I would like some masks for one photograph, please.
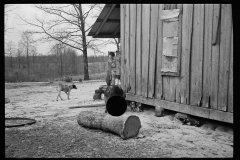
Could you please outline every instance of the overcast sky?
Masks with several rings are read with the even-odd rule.
[[[24,22],[15,15],[18,15],[26,19],[31,21],[36,16],[34,15],[42,16],[42,12],[37,9],[30,4],[15,4],[10,8],[16,8],[11,12],[9,13],[8,18],[7,25],[9,28],[13,28],[10,33],[8,33],[5,37],[5,42],[12,41],[15,43],[16,47],[18,46],[18,42],[20,41],[21,37],[21,33],[26,30],[32,30],[33,28],[34,27],[27,25],[23,25],[27,23]],[[45,54],[47,54],[50,50],[52,44],[48,43],[44,43],[46,44],[39,44],[37,45],[37,49],[38,53]],[[115,45],[108,45],[101,51],[103,51],[107,54],[108,51],[116,51],[116,49],[117,49]],[[93,55],[93,51],[92,53],[91,50],[88,50],[88,56]],[[82,54],[81,51],[77,51],[78,55]],[[96,22],[95,21],[94,19],[92,23]]]

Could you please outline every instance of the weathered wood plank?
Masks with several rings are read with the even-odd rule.
[[[177,9],[177,4],[171,4],[170,8],[173,9]]]
[[[156,74],[155,79],[156,77],[155,84],[155,97],[161,99],[162,97],[162,86],[163,88],[162,81],[161,70],[161,66],[162,58],[161,60],[162,52],[162,28],[163,24],[161,18],[160,20],[160,16],[163,6],[164,8],[164,4],[159,4],[159,9],[158,16],[159,14],[158,21],[158,27],[157,31],[158,29],[157,36],[158,34],[157,39],[157,50],[156,63],[155,61],[156,67]]]
[[[171,6],[171,4],[164,4],[164,10],[170,10]]]
[[[143,4],[142,7],[142,95],[146,97],[147,97],[148,91],[148,68],[149,58],[149,54],[150,30],[150,4]]]
[[[119,6],[121,7],[120,10],[121,10],[120,14],[121,18],[120,16],[121,32],[120,31],[121,35],[121,86],[124,91],[125,89],[125,78],[124,80],[125,72],[125,65],[124,61],[125,57],[125,43],[124,39],[125,35],[125,6],[126,5],[122,4]]]
[[[193,33],[192,42],[191,69],[191,85],[190,104],[192,105],[201,106],[202,100],[202,71],[203,51],[203,39],[204,31],[203,33],[204,23],[204,4],[194,4],[194,12],[193,17],[194,15],[193,24]]]
[[[130,57],[129,65],[130,67],[130,82],[131,90],[128,92],[135,94],[136,90],[135,76],[136,74],[136,56],[135,58],[136,52],[135,54],[136,48],[136,27],[137,29],[136,22],[136,4],[130,4],[130,47],[130,53],[129,51]]]
[[[219,24],[218,23],[220,15],[221,12],[219,12],[220,4],[214,4],[213,20],[213,38],[215,33],[216,33],[216,41],[215,45],[212,45],[212,49],[211,70],[212,75],[211,76],[211,94],[210,107],[213,109],[217,109],[218,103],[218,88],[219,78],[218,80],[219,74],[219,63],[220,45],[220,27],[216,27],[217,25],[221,25]]]
[[[203,63],[203,102],[203,107],[209,108],[210,104],[211,88],[211,67],[212,49],[212,33],[213,9],[213,4],[205,4],[205,12],[204,32],[204,53],[203,58],[204,56]]]
[[[220,44],[220,60],[219,67],[220,65],[219,72],[219,80],[218,99],[218,110],[226,111],[227,109],[228,86],[229,70],[229,65],[231,49],[231,41],[232,15],[231,5],[229,4],[222,4],[221,7],[221,25]]]
[[[137,29],[136,38],[136,93],[137,95],[141,95],[141,86],[142,86],[141,82],[141,78],[142,62],[142,34],[141,29],[142,31],[142,6],[141,4],[137,4],[137,26],[136,31]]]
[[[176,79],[178,79],[178,77],[170,76],[168,76],[169,80],[169,89],[165,91],[168,92],[169,92],[168,100],[174,102],[175,102],[176,96]],[[170,9],[173,10],[171,9],[176,9],[177,6],[175,4],[171,4]],[[178,31],[177,32],[179,37],[179,29],[178,27]],[[179,21],[177,22],[179,23]],[[179,28],[179,24],[178,25]]]
[[[150,33],[150,50],[149,65],[148,88],[148,97],[150,97],[152,98],[154,94],[155,76],[155,66],[156,60],[157,42],[157,30],[158,20],[157,22],[158,16],[158,5],[154,4],[151,4],[151,12]]]
[[[216,45],[218,36],[219,25],[220,13],[220,4],[214,4],[214,8],[213,13],[214,11],[213,15],[214,13],[213,29],[212,38],[212,44],[215,45]]]
[[[162,99],[165,100],[170,100],[170,92],[171,94],[170,87],[170,77],[168,76],[162,76],[162,84],[163,84],[162,88],[163,90],[162,95]],[[164,4],[164,10],[170,10],[171,8],[171,4]],[[162,39],[163,37],[164,32],[162,35]],[[163,63],[160,64],[163,65]],[[162,70],[162,65],[161,68]],[[162,57],[163,59],[163,56]]]
[[[233,123],[233,113],[220,111],[206,108],[202,107],[199,107],[191,105],[184,104],[173,102],[171,102],[163,100],[151,98],[146,98],[146,97],[129,94],[127,94],[126,97],[127,100],[138,102],[149,105],[156,106],[160,106],[166,109],[172,110],[175,111],[192,115],[205,118],[216,120],[229,123]]]
[[[230,68],[229,79],[228,94],[228,112],[233,112],[233,27],[232,25],[231,34],[231,47],[230,62]]]
[[[180,95],[181,99],[180,102],[184,104],[189,104],[190,88],[190,66],[191,62],[190,58],[192,39],[192,33],[193,29],[192,26],[193,20],[192,22],[193,16],[193,4],[183,4],[182,31],[182,45],[181,60],[181,64],[180,91]]]
[[[178,9],[182,10],[180,12],[181,14],[179,14],[179,20],[178,35],[179,39],[178,40],[178,51],[177,49],[178,55],[178,72],[180,73],[181,61],[181,57],[182,45],[182,18],[183,15],[182,15],[183,4],[177,4],[177,9]],[[175,102],[179,103],[181,102],[180,95],[180,86],[181,88],[180,81],[180,77],[181,76],[175,78]],[[182,74],[180,74],[178,74],[180,75]]]
[[[125,90],[129,85],[129,76],[130,74],[129,67],[130,69],[129,65],[130,61],[129,50],[129,45],[130,37],[129,33],[130,27],[130,9],[129,4],[126,4],[125,7],[125,67],[126,65],[125,73],[125,77],[124,75],[125,81]]]

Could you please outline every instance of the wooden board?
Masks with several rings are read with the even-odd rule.
[[[217,109],[218,103],[218,86],[219,80],[218,82],[219,68],[219,61],[220,43],[220,27],[217,27],[217,25],[221,25],[217,22],[219,22],[220,12],[220,4],[214,4],[213,13],[213,38],[215,33],[216,35],[216,44],[214,45],[212,45],[212,49],[211,70],[212,75],[211,76],[211,94],[210,107],[213,109]]]
[[[136,33],[137,31],[136,36],[136,93],[137,95],[141,95],[141,86],[142,86],[141,82],[141,78],[142,62],[142,34],[141,29],[142,31],[142,6],[141,4],[137,4],[137,22]]]
[[[161,99],[162,95],[162,86],[163,88],[162,82],[161,67],[161,63],[162,59],[161,61],[162,51],[162,38],[161,38],[163,34],[162,33],[162,20],[160,18],[160,14],[162,10],[162,9],[164,6],[164,4],[159,4],[159,10],[158,15],[159,13],[158,20],[158,27],[157,31],[158,29],[157,36],[158,34],[157,39],[157,51],[156,60],[155,64],[156,64],[155,76],[156,74],[155,79],[156,77],[155,84],[155,97],[159,99]]]
[[[121,35],[121,86],[124,91],[125,89],[125,77],[124,79],[125,73],[125,65],[124,61],[125,57],[125,40],[124,42],[125,38],[124,40],[125,34],[125,5],[123,4],[120,5],[121,9],[121,13],[120,11],[121,17],[120,16],[121,24],[120,22],[121,26],[121,33],[120,31]]]
[[[221,10],[220,4],[214,4],[213,17],[213,26],[211,27],[213,27],[212,31],[213,29],[212,38],[212,44],[215,45],[216,45],[218,36],[218,32],[219,28],[220,24],[219,26],[220,12],[220,8]]]
[[[135,82],[136,76],[136,56],[135,58],[136,52],[135,54],[136,48],[136,27],[136,4],[130,4],[130,47],[129,45],[130,49],[129,55],[130,57],[129,65],[130,67],[130,82],[131,90],[128,92],[135,94],[136,90]]]
[[[165,89],[164,87],[164,93],[166,93],[166,100],[168,100],[174,102],[176,101],[176,84],[177,86],[176,81],[177,83],[176,79],[178,79],[178,77],[168,76],[165,77],[165,75],[163,80],[164,82],[164,86],[165,84],[167,85]],[[178,20],[178,24],[175,32],[177,33],[178,39],[179,41],[179,28],[180,24],[179,23],[179,18]],[[172,9],[176,9],[177,6],[175,5],[171,5],[170,7],[171,11]],[[179,60],[177,57],[176,59],[177,63]],[[178,40],[177,44],[179,42]],[[172,34],[174,33],[169,33]],[[171,35],[166,35],[169,36]],[[165,34],[164,32],[163,34]]]
[[[183,4],[177,4],[177,9],[180,9],[181,11],[179,15],[179,21],[178,25],[179,23],[178,29],[179,27],[178,34],[178,38],[179,36],[178,43],[178,51],[177,49],[178,55],[178,72],[180,73],[178,77],[175,78],[175,102],[180,103],[181,101],[180,93],[180,89],[181,85],[180,85],[181,69],[180,71],[181,65],[181,61],[182,41],[182,19],[183,15],[182,12],[183,8]]]
[[[211,88],[211,67],[212,49],[212,33],[213,9],[213,4],[205,4],[205,8],[204,33],[204,53],[203,58],[204,56],[203,63],[203,99],[203,103],[202,107],[210,108]]]
[[[218,99],[218,110],[226,111],[227,109],[228,86],[229,71],[229,67],[231,48],[231,38],[232,18],[232,14],[231,5],[229,4],[222,4],[221,7],[221,26],[220,45],[220,49],[219,76],[219,80]]]
[[[148,91],[148,73],[149,55],[149,47],[150,23],[150,4],[143,4],[142,7],[142,95],[146,97],[147,97]]]
[[[192,45],[192,49],[191,54],[192,52],[191,59],[191,84],[190,88],[191,88],[190,100],[190,104],[193,105],[197,106],[201,106],[202,100],[202,71],[203,51],[203,39],[204,31],[203,33],[204,23],[204,4],[194,4],[193,24],[193,30]]]
[[[170,93],[171,91],[169,90],[170,84],[170,80],[169,76],[162,76],[162,85],[163,83],[162,87],[162,91],[163,89],[162,94],[162,99],[165,100],[170,100]],[[164,4],[164,10],[170,10],[171,6],[171,4]],[[162,30],[162,37],[161,37],[163,40],[163,36],[164,32]],[[161,61],[161,70],[163,65],[164,65]],[[162,54],[161,59],[162,61],[164,57],[163,56]],[[162,44],[162,48],[163,50],[163,45]],[[164,23],[163,21],[162,25]],[[163,55],[163,51],[162,52]],[[162,27],[163,29],[163,26]]]
[[[171,6],[171,4],[164,4],[164,9],[162,10],[170,10]]]
[[[129,4],[126,4],[125,7],[125,15],[126,13],[125,20],[125,65],[126,67],[124,75],[125,83],[125,89],[128,88],[129,84],[129,74],[130,76],[129,67],[130,69],[129,64],[130,59],[129,56],[129,44],[130,38],[129,34],[130,26],[130,17],[129,12],[130,14],[130,9]]]
[[[230,68],[229,79],[228,94],[228,112],[233,112],[233,27],[232,25],[231,32],[231,48],[230,63]]]
[[[128,94],[126,96],[127,101],[128,100],[133,101],[149,105],[156,106],[160,106],[166,109],[188,114],[205,118],[216,120],[229,123],[233,123],[233,113],[220,111],[206,108],[202,107],[199,107],[191,105],[184,104],[173,102],[171,102],[163,100],[151,98],[147,98],[142,96],[139,96]]]
[[[193,4],[183,4],[183,8],[182,27],[182,45],[181,60],[181,64],[180,91],[180,102],[184,104],[189,104],[190,88],[190,65],[191,63],[190,58],[192,39],[192,33],[193,29],[192,26],[193,20],[192,22],[193,16]]]
[[[150,50],[149,65],[148,88],[148,97],[151,97],[151,99],[154,95],[155,76],[155,66],[156,60],[157,42],[157,29],[158,20],[157,22],[158,16],[158,5],[154,4],[151,4],[151,20],[150,24],[151,28],[150,31]]]

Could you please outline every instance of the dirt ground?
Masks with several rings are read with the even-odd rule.
[[[82,158],[86,157],[101,158],[160,158],[169,157],[173,158],[182,157],[222,157],[233,157],[233,132],[232,127],[210,123],[203,124],[201,127],[183,125],[178,121],[173,118],[174,114],[170,113],[163,117],[155,117],[154,108],[147,108],[141,113],[127,111],[125,114],[132,114],[136,115],[140,118],[142,127],[140,130],[139,137],[123,140],[117,135],[99,130],[95,130],[82,127],[77,123],[77,115],[84,110],[90,110],[98,112],[104,112],[104,107],[82,108],[69,109],[70,106],[76,106],[84,104],[92,104],[104,102],[103,100],[97,101],[93,101],[93,96],[95,89],[98,89],[100,85],[104,85],[105,81],[89,81],[87,82],[74,82],[78,89],[71,91],[70,100],[67,100],[67,95],[62,92],[61,95],[64,100],[60,100],[56,101],[57,93],[56,89],[57,83],[5,83],[5,98],[10,98],[10,103],[5,104],[5,117],[24,117],[36,119],[37,123],[21,127],[5,128],[5,157],[25,158],[29,157],[33,158],[38,157],[52,158],[69,157]]]

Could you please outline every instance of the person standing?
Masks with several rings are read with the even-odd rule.
[[[107,73],[106,82],[108,86],[110,85],[114,85],[115,83],[114,84],[115,78],[116,68],[116,64],[114,59],[115,55],[114,52],[109,52],[108,57],[108,66]]]

